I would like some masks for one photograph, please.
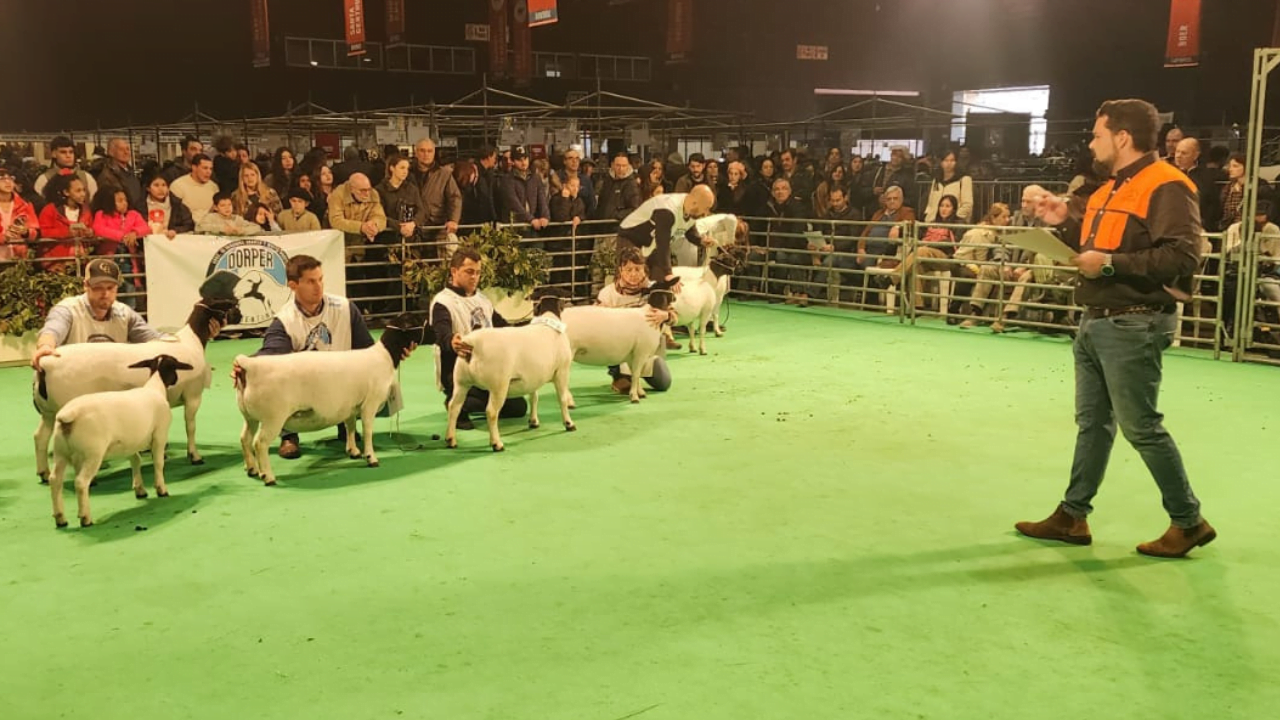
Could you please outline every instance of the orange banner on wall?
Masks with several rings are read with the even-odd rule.
[[[254,55],[253,62],[253,67],[266,67],[271,64],[270,47],[270,41],[267,0],[251,0],[251,23]]]
[[[526,85],[531,81],[533,68],[532,38],[530,29],[527,0],[511,0],[513,9],[513,23],[511,28],[513,61],[513,77],[517,84]]]
[[[1197,66],[1200,47],[1201,0],[1171,0],[1169,31],[1166,52],[1165,67],[1190,67]]]
[[[400,46],[405,44],[405,31],[406,27],[405,14],[405,0],[387,0],[386,9],[386,22],[387,44],[388,48]]]
[[[366,54],[365,43],[366,39],[364,15],[363,0],[344,0],[344,20],[346,41],[348,45],[348,57]]]
[[[529,16],[528,23],[530,27],[535,27],[555,23],[558,21],[558,15],[557,0],[528,0],[528,8]]]
[[[668,0],[668,27],[666,47],[667,53],[667,62],[672,63],[686,62],[693,49],[693,24],[694,20],[693,7],[693,0]]]
[[[501,78],[505,76],[507,71],[507,50],[508,46],[507,27],[506,0],[489,0],[489,24],[490,28],[489,51],[489,73],[496,78]]]

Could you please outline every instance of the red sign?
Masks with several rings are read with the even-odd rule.
[[[506,0],[489,0],[490,52],[489,73],[499,79],[507,74],[507,27]]]
[[[1199,65],[1201,0],[1171,0],[1170,20],[1166,56],[1165,67],[1192,67]]]
[[[348,56],[364,55],[366,51],[364,45],[366,40],[363,4],[363,0],[344,0],[344,18],[346,41],[348,45]]]
[[[512,0],[513,18],[512,33],[513,75],[515,82],[519,85],[527,85],[531,82],[533,67],[532,38],[529,24],[527,0]]]
[[[693,49],[693,0],[668,0],[668,17],[667,54],[669,63],[677,63],[686,62]]]
[[[528,26],[533,27],[555,23],[558,21],[558,17],[557,0],[528,0]]]
[[[251,0],[251,22],[254,56],[253,67],[267,67],[271,64],[270,49],[270,38],[268,20],[268,9],[267,0]]]
[[[545,144],[531,144],[528,148],[531,159],[541,159],[547,157],[546,148]]]
[[[341,139],[339,133],[315,133],[314,138],[315,147],[323,148],[331,159],[336,159],[340,157],[340,147]]]
[[[405,44],[405,0],[387,0],[386,8],[387,48],[397,47]]]

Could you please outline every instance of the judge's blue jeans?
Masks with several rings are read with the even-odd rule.
[[[1063,503],[1068,513],[1083,519],[1093,510],[1091,503],[1104,477],[1118,425],[1125,438],[1137,450],[1161,491],[1164,507],[1176,527],[1193,528],[1201,522],[1200,505],[1189,484],[1184,464],[1175,442],[1163,426],[1163,415],[1156,409],[1162,375],[1162,353],[1171,344],[1176,325],[1176,315],[1156,312],[1121,315],[1107,318],[1083,318],[1074,346],[1078,434],[1069,485]]]

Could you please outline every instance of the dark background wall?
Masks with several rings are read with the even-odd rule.
[[[664,66],[666,7],[664,0],[634,0],[615,5],[603,0],[560,0],[560,24],[532,30],[536,50],[653,56],[655,79],[650,83],[605,83],[605,88],[656,99],[753,112],[766,119],[800,119],[815,112],[814,86],[920,90],[927,101],[946,108],[952,89],[1047,83],[1052,85],[1051,119],[1087,118],[1103,98],[1138,95],[1181,113],[1183,123],[1244,122],[1248,108],[1252,49],[1272,42],[1277,0],[1206,0],[1200,68],[1162,68],[1169,4],[1166,0],[696,0],[696,51],[689,66]],[[313,101],[340,111],[430,100],[449,101],[477,87],[481,78],[294,68],[283,66],[283,36],[342,37],[341,0],[270,0],[275,62],[270,69],[251,68],[248,0],[47,0],[6,3],[5,22],[0,25],[0,54],[6,70],[6,98],[0,128],[12,131],[171,121],[190,113],[197,100],[202,111],[223,118],[282,113],[290,102]],[[486,0],[406,0],[410,42],[463,46],[463,23],[486,21]],[[594,87],[594,81],[537,80],[529,93],[560,102],[570,89]],[[365,0],[369,39],[384,39],[383,0]],[[824,63],[795,60],[795,44],[828,45],[831,58]],[[488,60],[484,44],[475,44],[481,71]]]

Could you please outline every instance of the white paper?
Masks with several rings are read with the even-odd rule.
[[[1030,251],[1034,253],[1044,255],[1056,261],[1068,263],[1079,254],[1061,241],[1058,237],[1043,229],[1035,228],[1005,237],[1004,241]]]

